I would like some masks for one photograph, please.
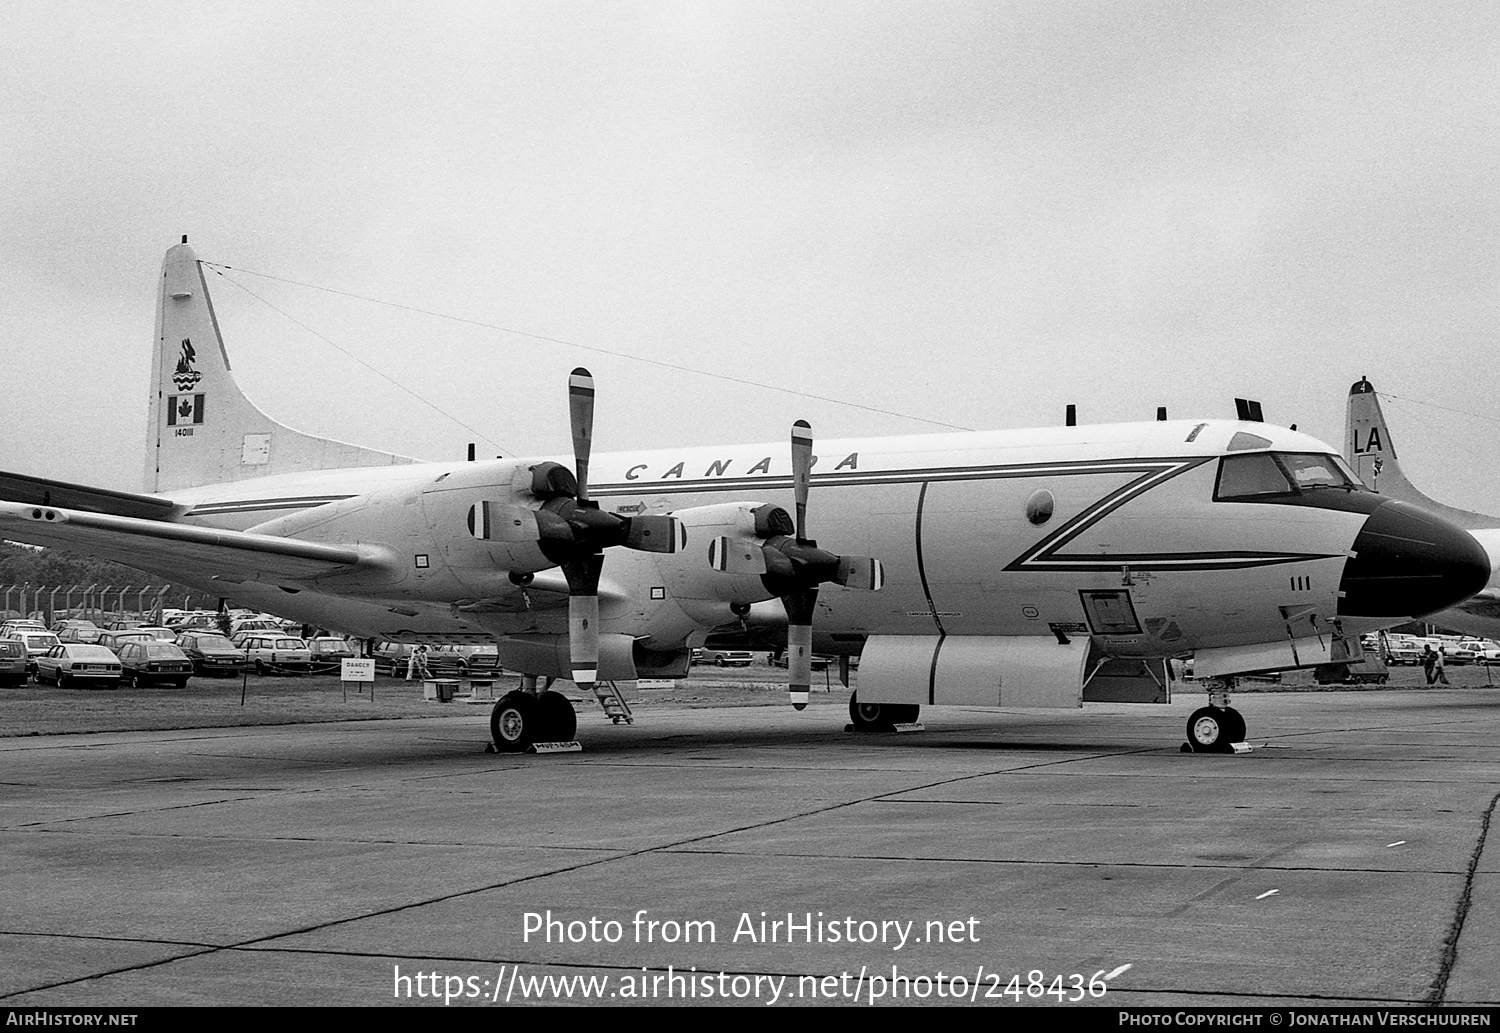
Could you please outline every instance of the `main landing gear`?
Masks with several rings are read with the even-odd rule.
[[[571,703],[562,693],[550,690],[540,692],[517,690],[504,695],[492,710],[490,721],[492,736],[497,752],[521,752],[537,742],[566,742],[575,739],[578,719]]]
[[[1233,744],[1244,742],[1246,735],[1246,722],[1239,712],[1227,704],[1232,679],[1213,679],[1206,682],[1209,695],[1209,705],[1196,710],[1188,719],[1186,729],[1187,741],[1182,748],[1182,752],[1215,753],[1233,753]]]
[[[849,704],[849,712],[853,730],[861,732],[888,732],[893,730],[893,725],[916,723],[921,707],[917,704],[864,703],[858,701],[857,693],[851,693]]]

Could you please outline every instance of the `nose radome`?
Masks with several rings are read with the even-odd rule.
[[[1488,554],[1475,538],[1462,529],[1418,507],[1398,501],[1387,501],[1372,512],[1352,545],[1353,555],[1346,563],[1340,586],[1339,614],[1345,616],[1394,617],[1416,617],[1452,606],[1485,588],[1491,572]]]

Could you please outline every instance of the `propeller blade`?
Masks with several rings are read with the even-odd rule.
[[[599,604],[597,595],[569,594],[569,654],[573,681],[582,688],[590,689],[597,680],[598,670],[599,632],[598,628]]]
[[[642,515],[628,518],[623,546],[635,550],[656,553],[675,553],[686,548],[686,528],[681,522],[670,516],[654,515]]]
[[[811,679],[811,659],[812,627],[807,624],[789,624],[788,629],[788,649],[787,654],[789,681],[788,688],[791,705],[797,710],[803,710],[808,705]]]
[[[810,426],[806,421],[798,420],[793,425],[791,435],[791,452],[795,501],[795,515],[796,537],[800,540],[806,539],[806,513],[810,484],[813,440]]]
[[[880,560],[869,557],[851,556],[840,556],[838,560],[837,571],[833,579],[837,583],[848,588],[872,591],[880,591],[884,584],[884,568]]]
[[[594,385],[592,376],[586,368],[578,367],[572,371],[569,381],[569,404],[575,466],[575,474],[578,485],[577,499],[581,502],[587,502],[588,468],[591,450],[594,410]]]
[[[768,570],[764,546],[758,541],[750,542],[719,535],[709,543],[709,564],[712,569],[723,572],[756,576],[764,575]]]
[[[484,501],[470,508],[468,519],[469,530],[474,537],[481,540],[505,542],[524,542],[537,540],[541,535],[538,519],[534,511],[526,507],[504,503]]]

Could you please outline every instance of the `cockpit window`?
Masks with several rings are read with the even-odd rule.
[[[1327,457],[1332,459],[1341,473],[1342,473],[1348,484],[1358,487],[1368,487],[1341,456],[1335,455]]]
[[[1334,457],[1329,455],[1283,454],[1277,457],[1288,471],[1299,488],[1318,487],[1348,487],[1352,486],[1339,467]]]
[[[1327,487],[1357,489],[1358,483],[1338,457],[1330,454],[1278,453],[1256,453],[1222,458],[1215,495],[1215,500],[1244,500],[1262,496],[1299,494],[1304,491]]]
[[[1222,500],[1276,494],[1290,494],[1293,489],[1285,474],[1269,452],[1256,454],[1224,457],[1221,464],[1215,497]]]
[[[1227,447],[1226,451],[1242,451],[1262,449],[1270,447],[1272,442],[1264,437],[1246,432],[1240,431],[1232,437]]]

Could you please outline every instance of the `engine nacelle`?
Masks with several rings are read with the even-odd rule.
[[[722,548],[724,542],[745,555],[759,555],[763,546],[756,532],[765,525],[767,511],[775,508],[754,502],[735,502],[677,510],[672,514],[686,530],[687,548],[679,554],[657,557],[657,566],[668,585],[670,595],[686,607],[706,603],[713,612],[726,612],[726,607],[745,608],[754,603],[775,598],[762,581],[763,561],[757,569],[753,562],[717,569],[711,549]]]
[[[500,665],[505,668],[537,676],[571,680],[573,676],[568,637],[564,635],[542,635],[529,634],[502,637],[497,644]],[[633,653],[633,640],[628,635],[609,634],[600,636],[597,674],[600,681],[634,680],[639,676]]]

